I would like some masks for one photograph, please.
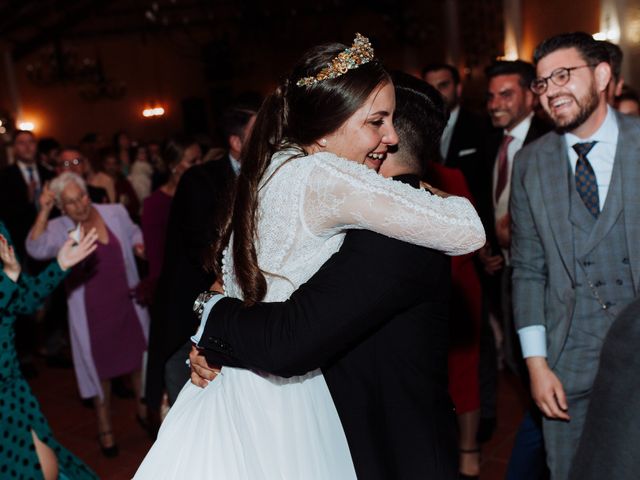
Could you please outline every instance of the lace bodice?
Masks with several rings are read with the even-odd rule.
[[[281,301],[287,299],[296,288],[310,278],[341,246],[346,229],[366,229],[410,243],[443,251],[451,255],[459,255],[478,250],[485,242],[484,229],[474,208],[466,198],[457,197],[442,198],[381,176],[366,166],[323,152],[297,158],[291,158],[297,151],[286,150],[275,154],[261,184],[256,235],[258,262],[262,270],[276,275],[266,275],[268,291],[264,301]],[[224,253],[223,263],[224,283],[227,295],[242,299],[242,293],[234,279],[231,249],[227,248]]]

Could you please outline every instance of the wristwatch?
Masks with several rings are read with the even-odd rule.
[[[202,317],[206,303],[214,296],[220,293],[211,290],[207,290],[199,294],[195,301],[193,305],[193,311],[200,322]]]

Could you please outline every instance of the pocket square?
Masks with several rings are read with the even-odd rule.
[[[468,149],[460,150],[458,153],[458,157],[461,157],[466,156],[471,154],[476,153],[477,149],[475,148],[472,148]]]

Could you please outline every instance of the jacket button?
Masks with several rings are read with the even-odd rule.
[[[629,259],[627,258],[623,258],[622,263],[625,264],[629,264]]]
[[[623,281],[621,279],[617,279],[616,282],[617,285],[623,285]]]

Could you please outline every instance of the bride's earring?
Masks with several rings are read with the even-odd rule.
[[[323,138],[319,142],[320,144],[323,148],[327,146],[327,140]]]

